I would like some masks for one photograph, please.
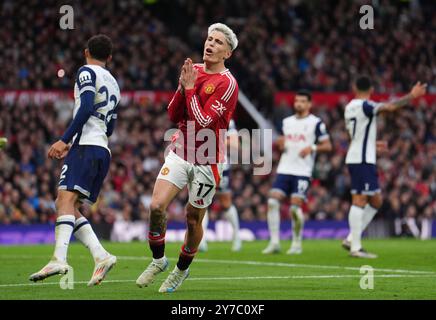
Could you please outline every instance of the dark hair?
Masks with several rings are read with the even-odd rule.
[[[112,49],[113,47],[111,39],[108,36],[101,34],[93,36],[89,39],[87,43],[87,47],[89,51],[92,58],[102,61],[106,61],[112,53]]]
[[[357,78],[355,82],[355,85],[358,91],[360,91],[364,92],[369,91],[372,86],[371,80],[368,76],[364,75],[362,75]]]
[[[297,90],[296,96],[304,96],[310,101],[312,100],[312,96],[310,92],[307,90],[299,90],[298,92]]]

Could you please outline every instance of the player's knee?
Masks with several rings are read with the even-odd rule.
[[[269,194],[269,199],[273,199],[278,201],[282,201],[285,196],[281,193],[277,191],[271,191]]]
[[[60,191],[55,201],[55,205],[58,212],[64,210],[71,211],[75,211],[77,196],[72,192],[68,192],[62,191],[61,193]]]
[[[365,195],[356,194],[352,196],[352,205],[357,206],[363,208],[365,207],[368,202],[368,199],[366,195]]]
[[[161,215],[165,213],[166,207],[164,203],[160,201],[153,201],[153,199],[150,205],[150,215],[152,216],[157,215]]]
[[[296,208],[301,207],[303,206],[304,200],[303,198],[296,197],[292,197],[291,200],[291,206]]]
[[[353,201],[352,204],[353,205],[358,207],[363,208],[366,206],[367,202],[368,201],[362,200],[355,200],[357,201]]]
[[[188,211],[187,213],[186,220],[188,228],[189,229],[194,229],[201,226],[201,222],[200,215],[199,213],[190,212]]]
[[[62,199],[58,196],[55,200],[55,205],[56,209],[60,209],[59,208],[62,204]]]
[[[221,200],[221,205],[223,210],[225,211],[229,209],[231,207],[232,203],[231,197],[230,196],[228,197],[223,197]]]
[[[382,205],[383,201],[381,195],[377,195],[377,196],[371,198],[369,202],[370,205],[375,209],[380,209]]]

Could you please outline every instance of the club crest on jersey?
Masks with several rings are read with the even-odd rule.
[[[217,113],[217,114],[222,115],[226,109],[226,108],[220,101],[216,100],[215,101],[211,106],[212,110]]]
[[[163,175],[167,175],[169,172],[170,171],[168,167],[166,167],[162,169],[161,174]]]
[[[204,89],[204,92],[207,94],[212,94],[215,90],[215,86],[211,83],[209,84],[207,84]]]

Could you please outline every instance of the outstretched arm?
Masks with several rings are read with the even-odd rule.
[[[419,97],[425,94],[426,92],[427,84],[421,84],[421,82],[417,82],[411,90],[410,93],[396,100],[391,102],[383,103],[379,106],[377,111],[378,113],[389,112],[393,112],[404,106],[408,104],[414,99]]]

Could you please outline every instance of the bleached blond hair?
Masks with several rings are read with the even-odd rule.
[[[208,29],[208,34],[209,36],[211,32],[216,31],[222,32],[225,36],[226,40],[231,48],[232,51],[235,50],[238,44],[238,40],[237,37],[231,28],[230,28],[226,25],[222,23],[215,23],[211,25],[210,25]]]

